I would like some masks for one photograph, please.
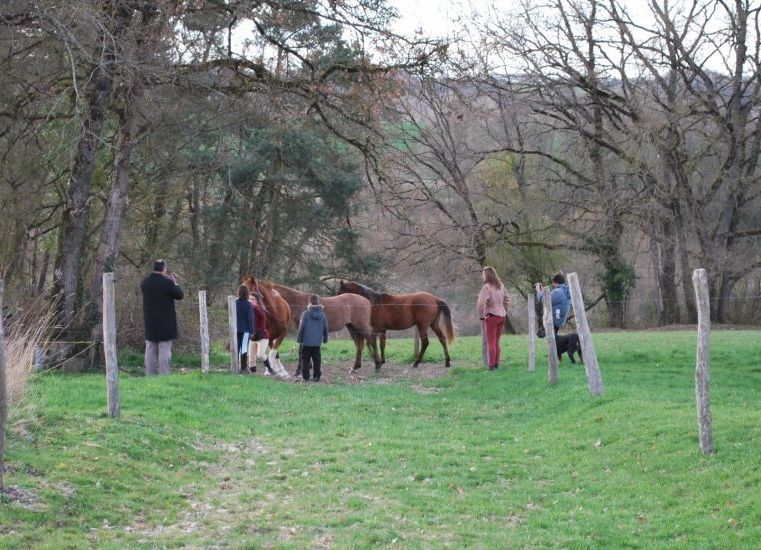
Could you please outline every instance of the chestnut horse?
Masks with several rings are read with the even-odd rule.
[[[320,297],[320,303],[323,307],[328,323],[328,331],[336,332],[346,327],[354,342],[356,351],[355,362],[352,370],[355,371],[361,367],[361,358],[365,340],[372,353],[376,370],[380,370],[381,364],[377,350],[376,340],[371,320],[372,305],[368,299],[355,294],[347,294],[342,296]],[[278,292],[289,304],[292,314],[292,320],[298,323],[303,312],[307,307],[310,294],[277,283],[267,282],[270,288]],[[260,280],[260,285],[266,284]]]
[[[263,281],[259,281],[251,276],[244,276],[241,282],[251,290],[261,294],[263,303],[267,318],[267,326],[270,332],[269,349],[269,359],[264,361],[266,366],[273,369],[278,376],[288,377],[288,373],[280,360],[278,350],[286,336],[291,317],[291,310],[286,300]]]
[[[416,326],[421,342],[420,351],[412,366],[416,367],[421,363],[428,344],[428,328],[432,329],[438,337],[445,353],[445,365],[448,369],[452,365],[447,344],[455,340],[455,330],[448,305],[442,300],[427,292],[420,292],[396,295],[380,293],[358,283],[341,281],[338,295],[349,293],[361,295],[370,300],[373,305],[371,320],[375,332],[380,335],[381,362],[385,363],[386,330],[403,330]]]

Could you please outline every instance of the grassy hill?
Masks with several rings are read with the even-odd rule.
[[[338,373],[352,353],[349,342],[331,342],[325,351],[331,383],[301,384],[215,372],[204,379],[195,367],[163,379],[121,376],[122,419],[107,418],[103,375],[36,376],[24,409],[13,412],[8,444],[6,482],[15,497],[0,504],[0,547],[252,547],[598,547],[756,547],[761,539],[761,367],[758,331],[722,331],[712,334],[711,392],[716,456],[704,457],[698,452],[694,381],[694,332],[603,333],[595,341],[607,393],[594,400],[588,394],[583,367],[562,362],[559,385],[547,386],[545,352],[540,349],[537,372],[527,372],[525,337],[503,337],[506,358],[501,369],[490,373],[479,366],[480,340],[462,337],[453,347],[454,368],[444,372],[439,344],[432,342],[430,358],[440,362],[410,373],[411,341],[389,340],[390,365],[378,376],[366,365],[360,378]],[[288,364],[294,349],[284,352]]]

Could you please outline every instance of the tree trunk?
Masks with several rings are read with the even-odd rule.
[[[92,182],[96,154],[105,117],[105,112],[111,92],[112,78],[103,65],[97,69],[92,83],[93,88],[88,95],[89,116],[83,121],[83,134],[79,142],[69,183],[68,194],[63,211],[58,250],[54,274],[54,294],[60,296],[58,322],[67,332],[71,332],[78,305],[78,286],[84,260],[84,245],[89,214]]]
[[[164,216],[166,215],[166,198],[169,188],[169,182],[166,175],[163,175],[157,183],[154,189],[155,195],[154,199],[153,212],[145,230],[144,251],[143,261],[147,262],[150,260],[155,259],[158,246],[159,237]]]
[[[653,259],[656,273],[658,290],[660,301],[658,322],[659,326],[676,324],[680,322],[676,281],[676,259],[675,236],[673,225],[670,221],[664,219],[661,225],[662,230],[657,241],[651,235],[651,246],[655,245],[657,257]]]
[[[0,497],[4,486],[4,460],[5,438],[5,431],[8,409],[8,401],[5,354],[5,341],[2,310],[3,311],[4,280],[0,279]]]
[[[685,229],[680,214],[675,220],[674,224],[679,250],[680,268],[682,289],[684,294],[687,317],[686,322],[690,324],[697,324],[697,312],[692,281],[692,274],[687,247],[686,240]]]
[[[727,271],[720,271],[719,286],[715,296],[716,322],[721,323],[727,323],[729,319],[731,300],[731,295],[737,280],[730,275]]]
[[[116,260],[121,229],[127,204],[127,197],[130,185],[130,176],[129,172],[133,141],[134,111],[129,99],[127,104],[119,114],[119,124],[116,153],[114,158],[115,174],[106,205],[106,211],[95,259],[90,288],[89,312],[85,320],[91,331],[93,342],[99,341],[102,334],[102,309],[103,301],[102,282],[103,273],[115,272]],[[90,364],[94,365],[99,357],[97,346],[92,346],[90,356]]]
[[[277,216],[277,211],[282,183],[279,181],[276,183],[269,183],[272,187],[270,193],[270,198],[267,215],[260,234],[259,247],[256,256],[257,257],[256,272],[257,277],[267,277],[270,271],[270,257],[272,257],[272,251],[270,248],[273,243],[275,232],[275,227]]]
[[[132,18],[133,12],[128,6],[118,6],[112,13],[103,14],[114,19],[105,22],[104,39],[106,46],[89,82],[86,97],[86,117],[82,122],[82,131],[73,163],[59,231],[59,243],[54,274],[54,294],[62,297],[58,305],[58,321],[65,333],[72,335],[73,323],[79,303],[79,285],[81,281],[82,268],[86,261],[84,244],[87,234],[93,176],[98,148],[113,87],[113,68],[117,58],[115,48]]]

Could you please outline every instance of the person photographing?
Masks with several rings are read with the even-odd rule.
[[[172,342],[178,337],[177,321],[174,301],[183,299],[184,295],[179,285],[179,278],[175,272],[167,273],[167,263],[163,260],[155,260],[152,273],[143,279],[140,286],[143,298],[143,313],[145,333],[145,367],[146,377],[158,374],[167,375],[171,373]]]

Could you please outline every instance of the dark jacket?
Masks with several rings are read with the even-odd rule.
[[[236,303],[237,331],[243,333],[248,332],[251,337],[254,333],[255,322],[254,321],[254,311],[253,306],[249,300],[237,298]]]
[[[270,334],[267,326],[266,311],[263,307],[254,305],[255,326],[256,328],[255,333],[254,340],[268,339],[270,338]]]
[[[175,300],[181,300],[184,296],[182,289],[170,279],[158,273],[151,273],[141,282],[141,289],[143,297],[143,312],[145,331],[145,339],[152,342],[160,342],[174,340],[178,335],[175,307]]]
[[[299,325],[297,341],[305,346],[319,346],[323,343],[327,343],[328,339],[328,324],[323,309],[322,305],[310,305],[302,314]]]

